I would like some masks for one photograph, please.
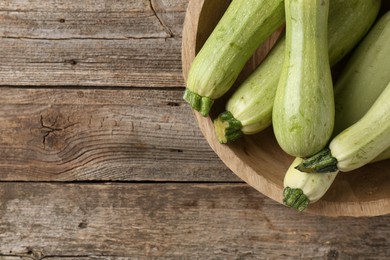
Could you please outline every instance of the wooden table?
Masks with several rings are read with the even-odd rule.
[[[390,259],[390,216],[366,218],[332,218],[298,213],[269,199],[241,181],[222,163],[207,144],[196,124],[189,106],[182,99],[184,87],[181,66],[181,32],[188,0],[73,0],[61,1],[1,0],[0,6],[0,259],[116,259],[160,257],[186,259]]]

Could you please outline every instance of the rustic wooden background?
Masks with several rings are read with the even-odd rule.
[[[195,259],[390,259],[390,216],[367,218],[332,218],[298,213],[274,202],[239,180],[219,159],[209,147],[197,126],[190,109],[182,100],[184,86],[181,67],[181,33],[188,0],[0,0],[0,259],[117,259],[157,257]]]

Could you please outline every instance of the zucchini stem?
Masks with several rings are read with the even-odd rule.
[[[311,173],[321,173],[334,172],[338,170],[337,164],[338,162],[336,158],[332,156],[330,148],[326,148],[312,156],[303,160],[300,164],[295,167],[298,170],[302,172]]]
[[[219,142],[223,144],[229,143],[234,141],[241,137],[243,134],[241,130],[242,126],[242,123],[234,117],[232,113],[228,111],[226,111],[222,113],[214,120],[214,124],[215,132],[217,136]]]
[[[197,94],[186,88],[184,93],[183,98],[186,101],[190,104],[192,108],[199,112],[202,116],[207,117],[212,106],[214,102],[214,100],[208,97],[204,97]]]
[[[283,191],[283,203],[286,205],[299,211],[303,211],[308,206],[310,202],[307,196],[303,193],[302,189],[286,187]]]

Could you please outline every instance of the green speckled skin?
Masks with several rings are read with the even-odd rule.
[[[286,0],[286,40],[285,59],[275,98],[273,110],[273,127],[276,138],[282,149],[290,155],[298,157],[306,157],[314,154],[324,148],[331,136],[334,124],[334,103],[333,88],[328,53],[328,45],[327,32],[329,4],[329,0]]]
[[[195,58],[190,69],[187,81],[187,88],[193,92],[203,97],[207,97],[214,100],[220,97],[228,91],[234,83],[245,64],[259,46],[279,27],[285,22],[284,0],[233,0],[225,13]]]
[[[335,85],[335,100],[336,112],[334,136],[341,132],[342,130],[356,122],[364,115],[385,88],[390,80],[390,12],[382,16],[355,50],[342,71]]]
[[[301,171],[310,173],[315,172],[319,173],[324,172],[329,172],[337,170],[344,172],[348,172],[359,168],[371,162],[386,159],[390,145],[390,81],[386,88],[368,111],[361,119],[351,126],[340,133],[330,142],[329,147],[324,149],[314,156],[305,159],[295,168]],[[332,168],[337,164],[337,169]],[[335,160],[329,160],[332,156]]]
[[[381,17],[353,54],[343,73],[340,78],[342,84],[344,85],[348,82],[356,84],[358,93],[351,89],[349,98],[361,95],[365,100],[355,105],[360,106],[358,110],[354,109],[354,105],[349,105],[351,102],[346,103],[339,111],[338,115],[342,118],[346,115],[353,114],[363,116],[357,119],[352,118],[346,122],[350,125],[347,129],[337,129],[336,135],[329,144],[330,153],[337,161],[337,168],[341,171],[347,172],[361,167],[370,162],[387,159],[390,154],[390,82],[388,66],[383,68],[379,65],[385,65],[388,61],[388,55],[390,48],[389,42],[390,38],[390,11]],[[302,171],[312,171],[320,166],[320,168],[325,168],[329,165],[323,160],[311,163],[312,158],[307,158],[300,167]],[[377,83],[367,89],[360,85],[359,79],[364,82],[372,81]],[[371,68],[378,68],[378,70],[374,75],[377,77],[372,78]],[[372,55],[376,53],[376,59],[372,59]],[[384,82],[388,82],[385,87],[381,86]],[[365,77],[362,76],[363,71],[366,71]],[[304,166],[307,161],[309,166]],[[340,123],[340,127],[346,125]],[[336,123],[343,120],[338,119]],[[372,93],[368,93],[371,89]],[[378,91],[380,94],[378,98]]]
[[[259,66],[239,87],[228,101],[226,105],[226,110],[231,112],[237,120],[239,120],[243,126],[241,130],[244,134],[255,134],[270,126],[272,122],[272,111],[275,95],[283,64],[285,47],[285,37],[282,37],[272,50],[267,57]],[[328,38],[329,60],[331,65],[335,64],[348,53],[367,32],[372,25],[378,13],[381,4],[380,0],[351,0],[347,1],[337,0],[330,1],[328,25]]]
[[[387,86],[369,110],[359,121],[336,136],[331,142],[329,146],[332,156],[336,158],[338,162],[337,166],[340,171],[348,172],[361,167],[373,160],[383,152],[390,146],[390,81]]]

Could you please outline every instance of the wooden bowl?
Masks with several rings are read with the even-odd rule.
[[[272,199],[282,204],[283,181],[285,172],[294,159],[281,150],[276,141],[272,131],[272,127],[258,134],[247,136],[232,144],[226,145],[220,144],[215,135],[211,118],[202,117],[198,112],[194,111],[195,117],[201,130],[211,147],[225,164],[239,177],[252,187]],[[390,214],[390,160],[372,164],[349,173],[339,173],[330,189],[320,201],[310,205],[305,211],[320,215],[333,216],[372,216]],[[224,0],[191,0],[188,6],[183,31],[182,54],[183,75],[186,80],[190,65],[196,54],[200,49],[225,11],[231,1]],[[278,32],[271,37],[270,41],[261,46],[257,52],[248,63],[239,78],[238,83],[251,72],[269,50],[278,36]],[[217,100],[212,110],[211,117],[224,110],[225,101],[229,93],[220,100]]]

